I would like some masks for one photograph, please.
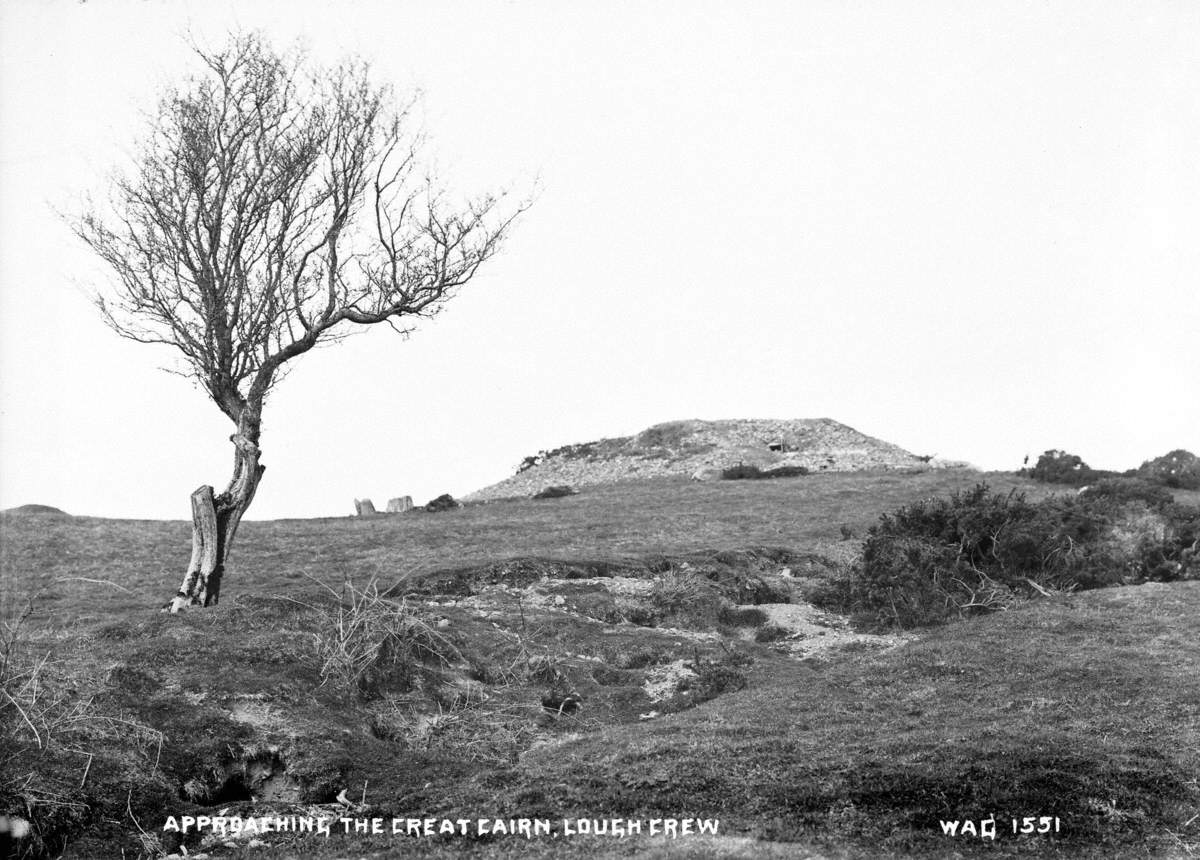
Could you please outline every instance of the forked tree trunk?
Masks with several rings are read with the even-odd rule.
[[[193,542],[191,559],[179,591],[169,606],[170,613],[176,613],[189,606],[213,607],[219,600],[222,579],[240,520],[251,503],[265,468],[259,462],[260,450],[257,444],[258,429],[255,423],[239,422],[239,432],[230,438],[236,448],[233,477],[225,491],[215,496],[212,486],[202,486],[192,493]]]

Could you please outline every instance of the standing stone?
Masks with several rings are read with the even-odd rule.
[[[387,504],[387,513],[401,513],[409,511],[413,508],[413,503],[411,495],[394,498],[389,500]]]
[[[369,499],[363,499],[361,500],[355,499],[356,514],[359,516],[369,516],[377,513],[372,501]]]

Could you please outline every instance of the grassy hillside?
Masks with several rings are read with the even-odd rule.
[[[171,617],[156,612],[176,587],[190,545],[187,523],[0,516],[0,608],[9,627],[22,621],[12,644],[0,760],[0,812],[27,815],[37,831],[23,848],[71,857],[152,857],[184,849],[163,824],[168,815],[279,814],[400,818],[567,818],[719,818],[718,837],[417,837],[268,834],[261,841],[185,839],[187,851],[217,857],[505,856],[833,857],[1021,855],[1076,857],[1193,856],[1200,848],[1200,583],[1151,584],[1067,595],[908,636],[861,636],[802,602],[805,594],[841,569],[868,526],[903,503],[972,486],[980,475],[943,471],[915,475],[828,474],[773,481],[699,483],[670,480],[598,487],[564,499],[491,503],[443,513],[244,524],[221,608]],[[998,818],[998,839],[944,835],[940,821]],[[1011,819],[1057,817],[1058,834],[1013,835]],[[1047,487],[992,474],[991,486],[1044,495]],[[368,586],[372,580],[405,604],[399,615]]]
[[[306,584],[306,575],[337,584],[346,576],[379,578],[392,581],[410,573],[532,555],[570,560],[597,560],[720,549],[772,546],[813,549],[839,543],[842,523],[861,534],[880,514],[914,498],[951,492],[985,479],[1001,490],[1017,485],[1033,495],[1046,494],[1048,487],[1002,473],[984,476],[959,470],[914,474],[815,474],[800,481],[699,483],[680,478],[597,486],[578,496],[549,500],[517,500],[476,505],[443,513],[242,523],[226,587],[228,594],[261,593]],[[59,624],[113,617],[135,617],[158,608],[175,593],[190,551],[190,522],[141,521],[75,517],[67,519],[0,517],[0,568],[14,590],[49,586],[38,602],[41,614],[53,613]],[[74,578],[100,578],[114,584],[100,587]]]

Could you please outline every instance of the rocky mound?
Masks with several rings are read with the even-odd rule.
[[[526,457],[513,477],[470,494],[466,500],[481,501],[530,495],[552,485],[587,486],[627,480],[712,473],[742,463],[762,468],[803,467],[811,471],[920,470],[957,465],[915,455],[897,446],[869,436],[831,419],[683,421],[658,424],[636,435],[565,446]]]
[[[39,515],[68,516],[70,515],[58,508],[52,506],[37,504],[27,504],[16,507],[7,509],[0,511],[1,514],[24,515]]]

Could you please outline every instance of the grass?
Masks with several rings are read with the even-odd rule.
[[[1059,815],[1067,828],[1064,836],[1036,841],[1038,850],[1068,856],[1147,856],[1198,835],[1183,824],[1198,811],[1200,675],[1195,671],[1200,650],[1200,582],[1086,594],[939,630],[913,646],[881,656],[856,656],[830,666],[775,665],[771,685],[753,685],[719,709],[693,710],[668,723],[605,733],[526,757],[512,778],[513,808],[608,809],[615,814],[666,815],[681,809],[723,817],[723,826],[774,840],[798,841],[816,848],[856,845],[868,856],[978,851],[978,845],[947,842],[938,828],[939,819]],[[990,854],[1030,851],[1031,845],[1009,836],[990,848]],[[630,792],[632,776],[662,776],[654,791]],[[483,791],[465,804],[487,802]],[[538,787],[556,785],[553,797]]]
[[[423,664],[436,663],[448,665],[453,658],[462,658],[450,642],[422,619],[403,600],[393,601],[381,595],[377,581],[373,579],[361,586],[347,580],[339,591],[323,586],[336,600],[330,605],[316,608],[324,620],[313,634],[322,685],[330,684],[342,691],[356,691],[363,696],[376,693],[381,685],[397,674],[403,686],[408,687],[413,679],[408,675]]]
[[[413,515],[243,522],[225,583],[231,595],[246,589],[260,593],[294,589],[313,576],[337,589],[347,577],[360,582],[376,576],[381,584],[398,581],[403,573],[488,563],[507,558],[539,556],[570,560],[619,559],[690,553],[697,550],[774,546],[821,549],[838,542],[843,523],[862,534],[883,512],[920,497],[970,488],[980,477],[974,473],[939,471],[916,474],[815,474],[800,482],[694,482],[679,478],[591,487],[561,506],[525,499],[474,505],[430,517]],[[36,606],[39,621],[52,615],[62,626],[138,616],[157,610],[176,592],[190,549],[190,523],[175,521],[0,517],[0,569],[19,586],[53,583]],[[1063,490],[999,473],[984,476],[998,493],[1019,485],[1033,499]]]
[[[427,856],[577,857],[1195,856],[1200,850],[1200,582],[1063,594],[982,618],[947,625],[893,650],[844,648],[836,658],[799,660],[778,654],[764,614],[744,604],[788,599],[831,575],[857,544],[840,539],[843,523],[862,534],[884,511],[976,484],[975,473],[933,472],[919,474],[813,474],[802,481],[650,482],[588,488],[562,505],[526,500],[468,506],[438,515],[244,523],[221,607],[174,617],[156,612],[177,586],[191,537],[186,523],[0,516],[0,612],[15,623],[28,595],[38,594],[15,637],[4,689],[22,705],[0,709],[7,744],[0,760],[0,812],[29,814],[48,857],[153,856],[165,815],[255,808],[249,797],[290,796],[306,808],[351,815],[334,800],[344,790],[369,817],[719,817],[718,838],[432,839],[403,843],[404,852]],[[392,836],[350,835],[325,839],[281,835],[263,849],[208,847],[213,857],[387,857],[399,848]],[[1054,838],[1002,834],[995,844],[942,835],[940,819],[1001,817],[1059,816],[1064,830]],[[664,705],[648,702],[642,685],[650,675],[680,661],[692,670]],[[1016,485],[1035,499],[1060,489],[1002,475],[988,475],[998,493]],[[646,586],[615,602],[593,583],[613,578]],[[652,627],[617,623],[634,605]]]

